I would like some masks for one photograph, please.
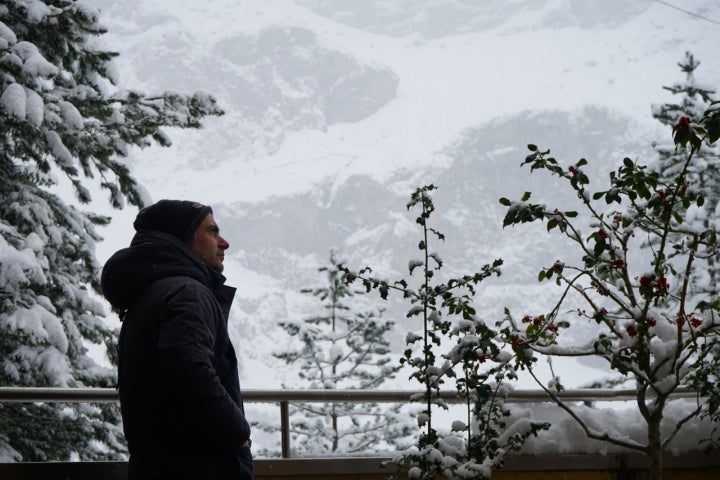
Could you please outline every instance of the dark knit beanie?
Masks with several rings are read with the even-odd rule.
[[[136,232],[147,231],[157,231],[171,234],[187,244],[207,215],[212,213],[212,208],[196,202],[176,200],[161,200],[156,203],[142,209],[138,214],[134,222]]]

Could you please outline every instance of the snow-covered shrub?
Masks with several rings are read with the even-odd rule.
[[[532,171],[545,170],[575,191],[583,213],[530,203],[531,193],[526,193],[520,201],[499,200],[507,209],[504,226],[513,226],[536,221],[546,222],[548,232],[566,236],[578,249],[563,259],[549,259],[550,265],[539,272],[539,281],[554,281],[562,290],[552,311],[515,317],[508,312],[502,328],[505,338],[512,343],[518,364],[527,369],[549,396],[581,424],[588,437],[647,454],[651,479],[662,478],[662,453],[690,418],[706,415],[718,421],[720,348],[720,305],[717,266],[719,255],[717,210],[704,211],[709,195],[714,206],[718,204],[717,176],[709,176],[708,159],[718,162],[711,145],[720,138],[720,103],[709,103],[705,112],[688,111],[676,116],[672,128],[674,148],[664,150],[672,160],[653,169],[625,157],[620,167],[609,173],[609,184],[605,189],[590,191],[590,179],[584,172],[585,158],[567,167],[532,144],[523,165],[529,165]],[[606,360],[608,367],[633,383],[637,390],[637,407],[647,426],[647,441],[637,442],[593,428],[576,414],[571,404],[562,401],[556,394],[562,387],[557,378],[548,386],[535,374],[538,355],[592,357]],[[664,411],[673,393],[687,386],[697,393],[697,406],[670,429],[660,429]],[[581,342],[569,341],[563,331],[581,323],[594,325],[596,335]],[[703,222],[691,213],[703,210]],[[705,172],[705,186],[699,181],[699,172]],[[697,66],[688,61],[690,73]]]
[[[409,304],[406,317],[417,320],[417,328],[406,335],[406,349],[400,362],[410,368],[410,377],[422,385],[423,393],[413,400],[423,403],[424,408],[416,417],[420,429],[417,445],[399,454],[390,462],[413,479],[435,479],[438,474],[450,479],[476,479],[489,478],[493,468],[501,466],[506,453],[520,448],[526,439],[548,425],[536,423],[509,424],[510,411],[502,403],[510,387],[507,382],[517,378],[509,348],[501,335],[477,316],[471,302],[478,284],[491,276],[500,274],[501,259],[483,266],[481,271],[441,282],[438,278],[443,265],[441,257],[430,245],[436,240],[444,240],[444,235],[430,225],[429,220],[435,208],[431,196],[435,186],[429,185],[416,189],[406,207],[419,210],[416,222],[420,227],[419,258],[408,260],[409,279],[390,281],[374,278],[369,266],[355,272],[343,266],[347,281],[361,283],[368,291],[377,290],[384,300],[391,291],[401,294]],[[448,399],[444,398],[441,388],[449,383],[456,389],[465,406],[463,418],[453,419],[449,431],[440,431],[433,419],[439,409],[448,409]]]

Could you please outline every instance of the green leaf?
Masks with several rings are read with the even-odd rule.
[[[521,200],[521,201],[525,202],[531,198],[531,192],[525,192],[522,197]]]
[[[715,114],[705,119],[705,126],[707,133],[707,138],[708,142],[712,144],[716,142],[720,137],[720,111],[716,111]]]
[[[530,151],[536,152],[538,149],[536,145],[532,144],[528,144],[527,147]]]
[[[619,190],[618,190],[614,188],[606,192],[605,199],[606,203],[609,204],[613,202],[621,203],[621,198],[619,194]]]
[[[716,300],[713,302],[704,301],[704,300],[699,302],[696,306],[696,310],[698,310],[702,312],[706,312],[710,310],[720,311],[720,300]]]
[[[697,151],[701,148],[702,142],[701,138],[697,135],[695,131],[694,130],[690,136],[689,140],[692,147],[693,151]]]
[[[712,102],[704,114],[704,116],[701,122],[706,131],[708,142],[712,144],[720,138],[720,101],[717,100]]]
[[[508,207],[511,206],[512,202],[508,199],[504,197],[503,197],[499,199],[499,203],[504,206]]]

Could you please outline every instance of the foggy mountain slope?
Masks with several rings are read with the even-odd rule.
[[[184,8],[182,1],[158,14],[163,5],[137,4],[137,10],[149,9],[151,18],[159,16],[165,20],[145,34],[138,32],[116,39],[129,53],[121,56],[120,69],[130,82],[135,78],[150,89],[206,90],[215,94],[228,111],[225,117],[208,121],[205,131],[183,133],[183,149],[150,149],[143,156],[143,168],[149,178],[172,175],[161,183],[173,183],[187,189],[192,182],[214,183],[219,176],[242,185],[229,200],[266,198],[271,195],[302,191],[336,172],[342,178],[360,173],[385,178],[393,168],[432,164],[435,155],[471,125],[529,109],[574,109],[587,104],[602,105],[647,122],[650,102],[661,100],[664,94],[654,76],[665,72],[665,78],[677,78],[675,61],[664,45],[672,44],[678,60],[689,45],[700,42],[700,31],[684,30],[689,39],[677,38],[673,25],[665,25],[660,40],[656,21],[692,21],[653,6],[647,19],[631,17],[621,30],[609,28],[586,29],[535,25],[509,34],[503,22],[490,32],[459,35],[428,42],[370,34],[335,24],[284,2],[215,2],[222,19],[209,6],[203,10]],[[311,95],[300,99],[291,97],[303,89],[293,84],[311,74],[336,79],[337,84],[355,85],[348,77],[347,63],[315,60],[316,52],[326,52],[329,58],[346,58],[357,62],[355,73],[367,71],[369,77],[380,79],[374,87],[357,92],[351,87],[338,95],[347,106],[358,103],[365,113],[379,107],[372,116],[329,125],[326,118],[339,118],[340,111],[324,112],[319,79],[311,82]],[[234,67],[231,60],[239,55],[256,59],[250,66]],[[541,20],[534,9],[526,9],[527,20]],[[317,30],[314,35],[292,35],[287,31],[298,31]],[[192,167],[168,171],[167,165],[177,163]],[[273,20],[281,4],[290,12]],[[237,19],[235,30],[227,29],[228,18]],[[211,36],[207,31],[212,22],[221,22]],[[224,201],[221,189],[217,190],[212,201]],[[249,88],[237,88],[249,79],[257,82]],[[303,27],[288,28],[291,18]],[[117,5],[107,13],[124,14]],[[649,34],[637,32],[638,27],[650,28]],[[380,94],[381,99],[357,101]],[[261,41],[266,37],[276,38],[275,43]],[[648,51],[646,42],[659,45]],[[259,25],[247,26],[259,18]],[[242,69],[247,78],[237,76]]]
[[[639,2],[631,0],[614,0],[602,2],[585,2],[581,0],[536,2],[531,0],[502,1],[498,0],[479,2],[472,0],[429,0],[420,2],[409,0],[375,0],[360,2],[349,0],[297,0],[297,3],[341,23],[363,30],[400,37],[408,35],[431,39],[458,34],[490,30],[504,24],[509,28],[526,27],[528,18],[537,18],[538,22],[536,28],[570,26],[589,28],[597,26],[616,26],[641,13],[650,6],[650,2]]]
[[[506,306],[516,313],[539,312],[550,307],[552,286],[537,286],[537,273],[541,267],[551,265],[558,257],[568,261],[568,242],[558,235],[546,235],[541,225],[520,229],[502,229],[503,208],[497,201],[502,196],[518,199],[524,191],[532,190],[539,201],[577,209],[574,197],[569,191],[547,190],[542,173],[531,175],[519,166],[525,155],[524,144],[514,148],[506,147],[518,130],[533,138],[550,139],[559,129],[566,134],[552,150],[570,161],[583,148],[599,154],[589,159],[588,173],[605,172],[624,158],[607,144],[607,138],[619,137],[627,130],[629,120],[612,117],[606,111],[590,108],[582,112],[582,122],[573,114],[550,112],[539,114],[524,112],[517,118],[509,118],[471,129],[444,153],[452,160],[450,166],[417,173],[399,171],[392,182],[382,183],[363,176],[351,177],[330,195],[332,184],[323,184],[304,194],[277,197],[266,202],[225,204],[217,213],[224,220],[226,236],[242,240],[229,257],[238,262],[243,271],[275,278],[277,283],[263,293],[239,291],[237,306],[242,313],[242,329],[263,329],[289,317],[298,318],[309,313],[295,310],[298,290],[321,280],[310,267],[318,267],[327,261],[330,249],[336,249],[353,269],[371,265],[383,279],[406,278],[408,261],[416,258],[420,231],[414,222],[415,212],[407,212],[408,186],[434,183],[440,188],[433,197],[437,210],[433,216],[433,226],[447,235],[445,240],[431,242],[445,263],[444,276],[474,273],[498,257],[504,259],[503,276],[489,280],[478,290],[477,310],[491,322],[500,319]],[[392,296],[388,303],[370,295],[375,304],[388,309],[386,315],[403,327],[397,336],[412,325],[403,317],[408,307]],[[588,128],[588,124],[603,125],[603,129]],[[263,348],[249,354],[263,356]],[[265,301],[274,307],[259,307]],[[270,336],[268,346],[274,343]]]
[[[436,183],[437,226],[448,238],[438,249],[450,274],[468,273],[497,258],[504,258],[503,275],[479,289],[478,310],[491,319],[506,306],[518,311],[546,309],[550,300],[536,283],[538,267],[554,261],[564,246],[541,229],[503,230],[499,197],[518,198],[526,190],[550,204],[573,199],[546,187],[546,177],[519,168],[529,142],[551,150],[564,163],[587,157],[589,173],[606,172],[624,158],[652,158],[651,141],[671,138],[650,116],[650,105],[671,98],[661,87],[682,79],[676,64],[689,49],[702,63],[698,71],[704,83],[720,85],[720,67],[715,50],[720,41],[720,27],[652,1],[619,0],[590,2],[570,0],[488,2],[436,0],[312,0],[114,1],[93,0],[109,30],[103,42],[121,54],[117,61],[122,85],[145,90],[207,91],[216,96],[227,115],[206,121],[204,129],[194,132],[169,132],[175,146],[134,152],[128,163],[153,198],[188,198],[212,204],[224,234],[230,242],[225,274],[239,290],[231,322],[246,388],[272,388],[295,375],[274,361],[269,354],[287,341],[276,327],[278,321],[305,315],[308,307],[296,290],[319,282],[316,271],[334,246],[353,268],[371,264],[389,277],[405,276],[408,258],[417,250],[417,231],[405,205],[413,189],[427,183]],[[100,261],[129,241],[134,210],[117,211],[99,250]],[[683,8],[720,20],[717,1],[684,1]],[[403,307],[391,304],[387,314],[403,323]]]
[[[296,26],[273,26],[256,33],[230,32],[218,41],[208,42],[185,30],[172,19],[166,18],[161,25],[133,35],[126,39],[129,48],[143,52],[128,70],[135,71],[137,80],[154,91],[169,88],[176,90],[192,90],[200,88],[210,92],[219,99],[226,113],[222,123],[233,127],[230,131],[216,128],[194,133],[198,142],[214,145],[205,157],[190,159],[189,166],[202,170],[228,161],[227,153],[231,153],[233,161],[251,161],[256,158],[274,154],[288,132],[303,130],[323,130],[332,125],[343,122],[356,122],[374,113],[395,96],[398,78],[391,70],[375,65],[364,65],[344,53],[331,50],[318,43],[315,33],[307,28]],[[223,79],[208,83],[206,79]]]

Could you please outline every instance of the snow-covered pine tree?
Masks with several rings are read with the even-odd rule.
[[[695,152],[695,161],[687,163],[687,151],[676,148],[675,144],[657,145],[658,163],[654,166],[660,176],[660,181],[670,184],[687,164],[686,187],[697,191],[705,200],[701,206],[693,206],[683,212],[686,223],[693,225],[699,231],[720,230],[720,147],[711,145],[707,140],[702,147]],[[684,117],[695,123],[700,121],[711,103],[718,100],[714,97],[716,90],[697,81],[694,74],[700,64],[690,52],[686,52],[685,57],[678,65],[685,75],[685,80],[663,88],[680,97],[678,102],[653,106],[653,117],[663,124],[671,128],[679,124],[680,119]],[[720,263],[716,249],[709,250],[703,246],[695,259],[696,267],[689,278],[691,299],[698,295],[717,298],[720,291]]]
[[[330,256],[330,264],[318,270],[326,276],[327,284],[316,288],[302,289],[302,293],[315,297],[320,304],[321,312],[298,321],[281,322],[280,326],[291,336],[299,339],[302,345],[297,349],[273,355],[299,369],[299,377],[305,381],[306,389],[375,389],[396,374],[400,367],[399,363],[391,359],[387,336],[395,323],[382,318],[382,311],[357,311],[359,303],[352,300],[360,291],[353,290],[343,283],[344,275],[333,251]],[[290,409],[291,442],[294,452],[300,454],[338,452],[348,453],[378,451],[401,447],[402,440],[410,434],[410,425],[399,413],[400,406],[383,406],[376,404],[329,403],[292,405]]]
[[[152,98],[136,91],[119,90],[112,60],[117,54],[97,48],[97,38],[104,33],[97,10],[75,0],[14,0],[0,5],[0,386],[108,387],[115,384],[115,369],[100,367],[88,354],[87,344],[105,344],[110,360],[114,362],[116,332],[102,320],[105,308],[97,299],[99,270],[94,251],[99,238],[94,226],[108,222],[108,218],[82,212],[59,197],[55,188],[60,177],[70,179],[80,204],[91,201],[87,181],[95,181],[110,194],[109,203],[120,209],[126,200],[139,207],[144,200],[122,159],[131,147],[171,143],[160,127],[197,128],[203,116],[223,114],[208,94],[187,96],[169,92]],[[118,408],[113,404],[0,403],[0,461],[96,460],[121,458],[125,452]]]

